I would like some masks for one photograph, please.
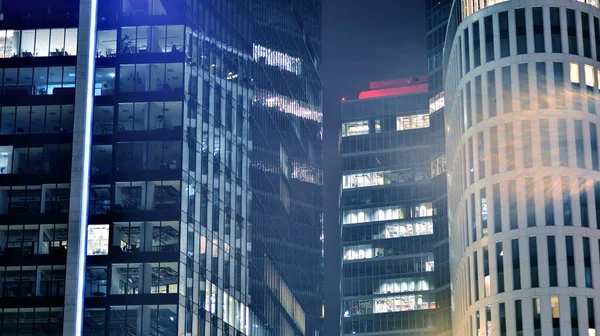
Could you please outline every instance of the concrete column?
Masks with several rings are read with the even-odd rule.
[[[140,232],[141,243],[142,243],[140,247],[142,252],[152,252],[153,229],[154,225],[152,222],[151,222],[146,222],[141,225]]]
[[[145,187],[142,188],[142,197],[143,199],[145,194],[145,198],[146,202],[145,209],[148,210],[154,210],[154,191],[155,187],[154,182],[149,181],[144,184]]]
[[[140,264],[139,267],[139,282],[140,280],[139,287],[139,294],[150,294],[151,290],[152,282],[152,264]]]
[[[91,141],[91,129],[95,64],[95,51],[97,0],[79,0],[79,14],[76,74],[75,99],[72,152],[68,233],[68,245],[66,269],[66,278],[63,326],[63,336],[81,335],[83,318],[83,304],[85,277],[87,221]]]

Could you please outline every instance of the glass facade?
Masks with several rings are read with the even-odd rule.
[[[438,156],[433,164],[426,150],[429,146],[430,119],[426,91],[419,93],[342,102],[342,129],[347,131],[341,142],[342,160],[342,207],[341,211],[343,272],[342,281],[342,326],[344,335],[379,333],[406,332],[416,335],[436,335],[434,321],[438,306],[435,290],[437,265],[434,256],[434,246],[436,231],[436,209],[432,200],[432,177],[444,174],[445,160]]]
[[[426,48],[428,63],[428,83],[430,110],[429,123],[430,152],[430,158],[432,165],[442,157],[444,162],[443,169],[438,170],[431,176],[432,192],[433,221],[435,243],[434,248],[434,256],[436,267],[434,272],[436,310],[433,322],[437,335],[450,335],[452,326],[451,315],[451,298],[448,229],[446,160],[444,113],[446,102],[444,88],[444,55],[443,51],[452,0],[426,0]],[[484,88],[478,80],[475,87],[475,100],[478,107],[483,103],[481,92]],[[476,47],[484,51],[488,51],[487,58],[491,58],[489,51],[494,45],[478,43]],[[490,34],[484,27],[474,26],[477,35]],[[484,25],[490,25],[489,19]],[[483,62],[486,58],[481,58],[479,62]],[[488,85],[487,92],[492,89]]]
[[[268,327],[255,335],[323,335],[323,263],[322,170],[322,85],[319,75],[321,43],[321,0],[311,0],[298,2],[261,0],[250,1],[253,20],[252,50],[253,54],[252,68],[254,99],[250,112],[252,159],[250,170],[250,183],[253,193],[251,203],[252,247],[250,263],[250,293],[252,297],[252,312],[256,314],[257,324]],[[269,286],[272,272],[265,272],[265,264],[275,269],[280,282],[287,288],[285,296],[280,296],[280,286]]]
[[[283,2],[236,0],[160,0],[62,1],[6,0],[0,2],[0,303],[1,335],[53,335],[72,334],[95,335],[317,335],[321,330],[322,307],[321,124],[321,85],[318,74],[320,51],[320,0],[297,7]]]

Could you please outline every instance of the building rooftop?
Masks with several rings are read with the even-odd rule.
[[[360,93],[358,99],[364,99],[377,98],[400,95],[423,93],[428,92],[427,76],[419,76],[415,77],[397,79],[380,81],[370,82],[369,89]]]

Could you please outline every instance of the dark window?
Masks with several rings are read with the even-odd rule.
[[[561,186],[562,184],[563,206],[563,216],[564,226],[572,226],[572,212],[570,192],[569,177],[562,177]]]
[[[495,70],[492,70],[487,73],[488,95],[488,101],[489,117],[491,118],[496,116],[497,114],[496,90],[495,75]]]
[[[594,184],[594,191],[595,203],[596,215],[596,228],[600,230],[600,181],[595,181]]]
[[[553,336],[560,336],[560,312],[559,297],[557,296],[551,296],[551,304],[552,320]]]
[[[566,236],[566,254],[567,260],[568,282],[568,286],[572,287],[576,286],[575,263],[574,259],[574,255],[573,236]]]
[[[504,113],[508,113],[512,112],[513,108],[512,95],[512,88],[511,73],[510,66],[506,66],[502,68],[502,78],[503,100],[503,105]]]
[[[494,53],[494,49],[493,20],[492,16],[487,16],[484,20],[485,32],[486,54],[486,62],[490,62],[494,60],[495,56]]]
[[[475,182],[474,165],[474,152],[473,143],[473,139],[472,137],[468,140],[469,160],[469,185]]]
[[[508,17],[508,12],[499,12],[499,27],[500,49],[500,54],[501,58],[510,56],[509,28]]]
[[[486,314],[486,323],[485,334],[487,335],[491,335],[492,331],[492,327],[493,323],[492,316],[491,305],[487,305],[485,310]]]
[[[577,165],[578,168],[585,168],[584,149],[583,129],[583,125],[581,120],[575,120],[575,137]]]
[[[523,120],[522,123],[523,148],[523,160],[524,168],[531,168],[533,165],[533,154],[532,150],[533,145],[532,142],[531,121],[529,120]]]
[[[546,62],[536,62],[537,81],[538,99],[538,103],[540,108],[549,108],[548,99],[547,79],[546,70]]]
[[[594,17],[594,26],[595,36],[596,54],[596,60],[600,61],[600,19],[596,17]]]
[[[526,197],[527,227],[535,227],[536,225],[535,205],[534,184],[533,178],[529,177],[525,179]]]
[[[500,328],[500,336],[507,336],[506,316],[505,302],[501,302],[500,304],[499,302],[499,310],[500,322],[499,320]]]
[[[522,308],[522,304],[520,299],[516,300],[515,301],[515,311],[516,327],[516,331],[518,336],[522,336],[523,334],[523,323]]]
[[[569,54],[578,55],[577,36],[576,23],[575,10],[571,9],[566,9],[567,28],[568,44],[569,50]]]
[[[545,216],[546,226],[555,226],[554,218],[553,199],[553,194],[552,177],[544,177],[544,188]]]
[[[515,169],[515,163],[514,142],[514,138],[513,125],[511,121],[505,125],[506,155],[506,171],[510,171]]]
[[[510,230],[518,229],[517,197],[516,192],[516,181],[514,180],[509,180],[508,184],[509,194],[509,202],[510,226]]]
[[[546,167],[550,167],[551,165],[550,137],[549,119],[545,118],[540,120],[540,125],[541,147],[542,165]]]
[[[584,266],[584,270],[586,286],[588,288],[593,288],[593,280],[592,271],[591,258],[590,245],[590,241],[588,237],[583,237],[583,248]]]
[[[527,52],[526,24],[525,15],[525,8],[520,8],[515,10],[516,35],[517,41],[517,54],[526,54]]]
[[[550,10],[551,37],[552,43],[552,53],[562,53],[561,27],[560,16],[560,9],[556,7],[551,7]]]
[[[494,233],[498,233],[502,232],[502,215],[501,200],[500,187],[498,183],[497,183],[493,185],[493,191],[494,213]]]
[[[470,306],[472,304],[472,300],[471,289],[472,289],[471,282],[471,266],[470,259],[468,256],[467,261],[467,278],[468,292],[467,290],[468,296],[468,300]],[[476,287],[478,286],[476,283]]]
[[[539,287],[538,260],[537,251],[537,244],[536,237],[529,237],[529,257],[531,276],[531,288],[535,288]]]
[[[496,245],[496,257],[497,279],[497,283],[498,293],[503,293],[504,291],[504,275],[503,254],[504,256],[502,242],[497,242]]]
[[[489,250],[487,246],[484,246],[483,251],[483,259],[484,275],[483,273],[484,279],[484,296],[487,297],[491,295],[490,290],[490,275],[489,254]]]
[[[478,149],[478,174],[479,172],[478,180],[485,178],[485,149],[484,136],[483,131],[482,131],[478,133],[477,145]]]
[[[591,42],[589,22],[589,14],[585,12],[581,12],[582,32],[584,57],[591,58]]]
[[[480,312],[477,310],[475,313],[475,321],[476,335],[480,335],[481,333],[481,321]]]
[[[594,306],[594,299],[592,298],[587,298],[587,302],[588,320],[588,328],[589,330],[596,329],[595,321]]]
[[[577,302],[577,298],[575,297],[570,297],[570,303],[571,323],[572,335],[579,335],[578,320]]]
[[[591,156],[592,164],[592,168],[595,170],[599,170],[598,152],[597,131],[597,127],[595,123],[590,123],[589,125],[590,137]]]
[[[581,226],[584,227],[589,227],[588,207],[587,200],[587,189],[586,180],[580,177],[579,182],[579,200],[580,204],[581,222]]]
[[[466,73],[470,71],[470,55],[469,50],[470,52],[469,43],[470,43],[469,36],[469,30],[465,28],[464,34],[464,38],[463,42],[464,46],[464,50],[465,68],[466,66],[465,73]]]
[[[477,302],[479,299],[479,285],[478,276],[479,272],[478,271],[478,258],[477,251],[474,251],[473,256],[473,270],[474,278],[473,278],[475,286],[474,287],[474,302]]]
[[[534,39],[535,53],[545,53],[544,35],[543,16],[542,7],[535,7],[532,9],[533,13],[533,25]]]
[[[497,126],[494,126],[490,128],[490,143],[491,149],[490,147],[491,154],[490,152],[491,162],[491,171],[492,175],[495,174],[499,173],[499,154],[498,135]]]
[[[477,227],[476,212],[475,193],[471,194],[471,220],[472,226],[471,224],[472,230],[472,242],[475,242],[477,239]]]
[[[558,287],[557,264],[556,252],[555,241],[555,236],[547,236],[548,261],[549,269],[549,283],[550,287]]]
[[[480,40],[480,36],[479,21],[475,21],[472,26],[473,32],[473,44],[474,60],[473,58],[474,63],[474,67],[477,67],[481,65],[481,55]]]
[[[481,218],[482,236],[487,236],[488,234],[488,207],[486,195],[486,190],[487,189],[484,188],[480,189],[480,210]]]
[[[569,166],[568,154],[569,152],[568,147],[567,130],[566,119],[560,118],[558,121],[558,132],[559,148],[560,166],[567,167]]]
[[[519,247],[519,243],[518,239],[514,239],[511,241],[512,253],[512,257],[513,279],[513,290],[517,290],[521,289],[521,285],[520,264]]]
[[[471,87],[471,83],[469,82],[465,85],[465,89],[466,97],[464,107],[465,105],[465,110],[467,125],[467,129],[469,129],[472,125],[473,124],[472,119],[472,100]]]
[[[475,118],[476,118],[475,122],[477,123],[483,120],[483,114],[482,85],[481,76],[477,76],[475,79],[475,114],[476,112]]]
[[[556,103],[556,108],[565,108],[565,90],[564,67],[563,63],[556,62],[553,64],[554,72],[554,77],[555,95],[554,99]]]
[[[522,110],[529,109],[530,107],[530,98],[528,70],[528,65],[525,63],[523,63],[518,65],[519,77],[520,101],[520,106]]]
[[[534,297],[532,300],[533,308],[534,336],[541,336],[541,301],[539,297]]]

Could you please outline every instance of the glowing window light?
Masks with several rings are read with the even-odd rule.
[[[413,129],[428,128],[430,125],[429,114],[418,114],[420,115],[402,116],[397,118],[397,131],[408,130]]]
[[[586,85],[593,88],[594,86],[594,70],[593,66],[589,65],[585,65],[584,68],[585,79]]]
[[[322,122],[322,113],[312,107],[308,104],[285,96],[266,91],[257,91],[255,94],[255,100],[271,108],[279,108],[284,113],[290,114],[301,118],[313,121]]]
[[[570,79],[571,83],[577,84],[580,83],[579,64],[575,63],[570,63]]]
[[[269,49],[263,46],[254,44],[253,47],[253,57],[255,61],[263,59],[266,65],[278,67],[283,70],[291,72],[301,76],[302,73],[302,62],[300,58],[292,57],[284,53],[277,51]]]

